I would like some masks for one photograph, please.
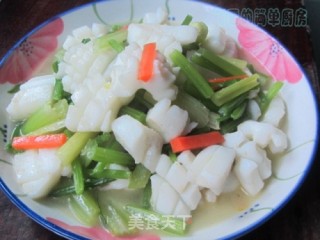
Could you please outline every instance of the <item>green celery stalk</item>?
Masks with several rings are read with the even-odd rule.
[[[222,117],[226,119],[230,117],[231,113],[240,105],[248,98],[248,94],[246,93],[245,93],[230,101],[222,105],[218,111],[218,112]]]
[[[75,159],[72,163],[72,168],[73,178],[75,189],[76,194],[78,195],[83,193],[84,191],[85,186],[84,185],[84,179],[82,167],[79,159]]]
[[[226,103],[251,90],[256,87],[260,85],[259,80],[258,82],[259,75],[257,74],[253,74],[253,75],[247,78],[243,79],[228,86],[218,91],[213,95],[212,100],[217,106],[221,106]]]
[[[62,81],[61,79],[57,79],[56,78],[54,87],[53,91],[52,100],[54,101],[58,101],[62,99],[63,99],[64,95],[64,91]]]
[[[188,14],[184,19],[181,24],[182,25],[189,25],[191,22],[193,18],[192,16]]]
[[[198,29],[199,33],[197,38],[196,41],[196,42],[200,44],[205,41],[206,38],[208,34],[208,26],[203,22],[193,22],[189,24],[191,25],[189,26],[192,26]]]
[[[230,115],[233,120],[236,120],[242,117],[245,112],[245,111],[247,107],[247,103],[249,102],[245,101],[243,102],[235,109],[234,110],[231,114],[232,115]]]
[[[118,236],[132,235],[136,230],[137,229],[130,229],[129,226],[129,215],[121,206],[117,206],[116,204],[109,200],[108,201],[104,201],[105,206],[101,206],[101,213],[102,219],[105,219],[102,222],[105,226],[113,235]]]
[[[108,169],[104,169],[101,171],[91,172],[90,175],[91,177],[96,178],[102,178],[119,179],[129,179],[131,175],[131,172],[126,170],[122,170]]]
[[[69,199],[69,206],[72,212],[80,221],[89,226],[94,226],[97,222],[100,213],[100,209],[98,205],[98,204],[94,198],[90,193],[86,191],[82,194],[78,195],[72,195]]]
[[[22,133],[25,135],[36,130],[59,121],[65,119],[67,112],[68,108],[68,104],[66,100],[63,99],[52,105],[48,103],[43,106],[37,111],[30,116],[24,123],[21,129]]]
[[[151,172],[141,164],[137,164],[129,179],[129,189],[136,189],[145,188],[148,182],[151,175]]]
[[[62,165],[67,166],[71,164],[80,154],[82,150],[90,139],[94,137],[98,133],[92,132],[75,132],[77,133],[73,134],[63,146],[59,148],[58,153],[57,151],[58,156],[62,163]]]
[[[174,64],[175,65],[181,68],[181,71],[185,74],[187,78],[201,94],[204,98],[208,99],[211,98],[214,93],[210,85],[189,61],[184,55],[177,50],[174,50],[170,55],[170,57]]]
[[[229,62],[238,68],[244,70],[248,65],[247,61],[241,59],[225,56],[220,56],[220,57]]]
[[[60,185],[60,184],[52,190],[49,194],[50,197],[60,197],[76,193],[75,186],[72,180],[71,183],[63,184]],[[102,186],[111,182],[115,180],[114,179],[104,178],[96,179],[92,179],[88,178],[90,179],[86,179],[84,183],[84,188],[85,190],[89,190],[93,188],[98,186]]]
[[[157,224],[158,228],[165,232],[167,232],[173,234],[182,236],[185,234],[187,226],[186,225],[186,219],[174,217],[172,216],[163,215],[159,213],[149,210],[133,206],[128,205],[124,208],[132,215],[130,216],[134,216],[138,217],[147,222],[150,221]],[[170,221],[170,224],[167,224],[167,221]],[[167,218],[170,217],[170,219]]]
[[[116,42],[120,43],[119,44],[124,42],[127,38],[127,33],[129,32],[125,29],[121,29],[116,31],[102,36],[98,38],[94,41],[94,49],[99,52],[108,50],[113,49],[112,47],[112,43]],[[110,43],[111,40],[111,45]]]
[[[178,106],[187,111],[191,120],[197,122],[199,128],[203,127],[207,125],[209,121],[209,114],[210,112],[200,101],[186,93],[181,91],[180,90],[176,98],[173,103],[174,104]]]
[[[273,99],[279,92],[283,86],[285,84],[282,82],[278,82],[280,81],[273,83],[267,91],[267,93],[262,96],[259,101],[259,103],[262,114],[264,114],[268,108],[268,107],[270,103]]]
[[[142,207],[145,209],[150,209],[151,207],[151,203],[150,201],[152,193],[151,182],[150,178],[149,180],[143,191],[142,200]]]
[[[115,163],[121,165],[128,166],[132,166],[134,163],[134,161],[130,154],[118,151],[112,149],[108,149],[99,147],[96,147],[93,153],[92,159],[96,161],[101,162],[107,164]]]
[[[119,115],[124,115],[126,114],[134,118],[143,124],[147,123],[146,122],[146,114],[134,108],[127,106],[125,106],[121,108],[119,112]]]
[[[211,65],[215,65],[218,68],[223,70],[227,75],[227,76],[231,76],[242,75],[246,73],[243,71],[244,70],[237,67],[237,66],[233,64],[228,60],[218,55],[213,52],[203,48],[201,48],[198,50],[198,54],[200,54],[200,56],[208,61]],[[223,76],[226,74],[220,74]]]
[[[55,133],[63,131],[63,130],[65,127],[65,121],[64,119],[53,123],[40,128],[34,131],[28,133],[27,135],[42,135],[50,133]]]

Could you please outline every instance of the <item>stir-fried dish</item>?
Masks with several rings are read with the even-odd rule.
[[[287,147],[287,135],[279,128],[286,113],[285,103],[279,94],[283,83],[256,71],[251,64],[240,58],[236,42],[219,27],[201,22],[195,22],[189,14],[182,23],[170,22],[166,11],[159,9],[154,13],[149,13],[139,22],[109,27],[99,24],[77,28],[68,36],[55,56],[52,72],[47,75],[34,77],[20,86],[7,108],[8,115],[16,125],[6,149],[13,154],[13,165],[18,182],[26,195],[34,199],[45,198],[63,198],[76,217],[86,225],[102,224],[114,235],[129,235],[134,233],[128,226],[129,216],[138,215],[146,219],[163,219],[167,216],[172,216],[173,225],[162,227],[163,231],[180,235],[187,234],[186,222],[203,202],[214,204],[221,195],[240,189],[250,196],[255,196],[264,189],[267,180],[272,174],[272,157],[283,152]],[[111,193],[107,199],[99,199],[99,192],[107,192],[112,190],[121,191],[140,197],[133,202],[122,206]]]

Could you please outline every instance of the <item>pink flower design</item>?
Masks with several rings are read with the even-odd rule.
[[[62,19],[58,18],[43,27],[24,40],[13,52],[12,54],[2,66],[0,66],[0,83],[8,82],[14,84],[21,83],[29,79],[32,75],[56,49],[58,45],[57,37],[62,33],[64,27]]]
[[[261,71],[272,76],[276,80],[285,81],[285,80],[291,83],[297,83],[302,77],[302,71],[294,60],[289,54],[275,39],[271,37],[265,32],[256,27],[252,24],[240,18],[237,18],[236,25],[239,31],[238,40],[242,49],[241,50],[241,56],[245,58],[248,61],[258,65],[254,67],[256,67],[258,71]]]
[[[88,238],[92,240],[159,240],[161,239],[157,236],[149,235],[143,235],[128,237],[116,237],[111,234],[102,228],[96,227],[92,227],[74,226],[64,223],[64,222],[54,218],[48,217],[47,216],[47,220],[52,223],[64,229],[80,235],[84,237]]]

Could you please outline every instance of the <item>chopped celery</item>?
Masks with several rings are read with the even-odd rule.
[[[191,22],[193,18],[192,16],[188,14],[184,19],[181,24],[182,25],[189,25]]]
[[[190,117],[192,121],[194,121],[198,123],[198,127],[203,127],[207,125],[209,121],[209,114],[210,112],[200,101],[186,93],[181,91],[180,90],[177,96],[177,97],[173,103],[174,104],[180,107],[188,112]]]
[[[240,105],[248,98],[248,94],[246,93],[245,93],[230,101],[222,105],[218,111],[221,116],[222,119],[226,119],[230,118],[230,116],[235,109]]]
[[[22,125],[22,123],[18,123],[15,127],[12,132],[8,143],[7,143],[5,147],[6,151],[10,152],[8,153],[12,153],[14,154],[19,152],[21,152],[17,150],[12,147],[12,142],[14,137],[17,137],[22,135],[21,129]]]
[[[220,56],[220,57],[234,65],[240,69],[244,70],[248,65],[247,61],[237,58],[230,57],[226,56]]]
[[[54,197],[60,197],[76,193],[75,188],[73,181],[71,181],[66,184],[65,183],[61,183],[57,186],[50,192],[49,196]],[[102,186],[111,182],[115,180],[114,179],[104,178],[96,179],[92,179],[88,178],[90,179],[86,179],[84,183],[84,188],[85,190],[89,190],[93,188],[98,186]]]
[[[97,137],[93,139],[92,138],[88,140],[86,144],[82,150],[81,149],[80,156],[81,162],[84,167],[88,167],[92,161],[92,159],[91,157],[93,153],[92,152],[94,148],[98,146],[97,140]]]
[[[84,191],[84,179],[82,167],[79,159],[77,159],[72,162],[72,168],[73,178],[75,189],[76,194],[82,194]]]
[[[132,235],[135,231],[137,229],[131,228],[130,230],[129,225],[129,215],[122,207],[117,205],[109,200],[107,201],[103,201],[105,206],[101,206],[101,217],[105,220],[101,222],[107,226],[105,226],[113,235],[118,236]]]
[[[240,117],[240,118],[235,120],[231,119],[221,124],[221,128],[220,130],[222,134],[230,133],[236,131],[239,124],[244,121],[247,120],[247,116],[245,114]]]
[[[282,82],[278,82],[280,81],[273,83],[267,91],[266,94],[262,94],[264,95],[260,98],[259,103],[262,114],[264,114],[266,111],[270,103],[273,99],[279,92],[283,86],[285,84]]]
[[[199,50],[192,55],[191,60],[192,61],[199,65],[212,71],[217,73],[222,76],[230,76],[241,75],[245,74],[244,71],[229,61],[213,52],[207,50],[203,48],[200,48]]]
[[[52,124],[58,121],[63,120],[66,116],[68,108],[68,104],[66,100],[61,100],[56,103],[52,105],[48,103],[43,106],[37,111],[28,118],[24,123],[21,129],[22,133],[25,135],[36,130],[48,125]]]
[[[142,207],[145,209],[150,209],[151,207],[150,198],[151,200],[152,190],[151,185],[151,181],[149,178],[149,180],[143,191],[142,200]]]
[[[54,61],[52,65],[52,69],[54,73],[58,73],[59,69],[58,65],[59,67],[59,61]]]
[[[55,83],[53,91],[52,100],[54,101],[58,101],[62,99],[63,99],[64,93],[64,91],[62,81],[61,79],[57,79],[56,78]]]
[[[154,106],[155,102],[152,98],[145,97],[146,90],[141,89],[139,90],[138,90],[133,101],[131,102],[136,103],[143,108],[145,108],[147,110],[151,109]]]
[[[245,111],[247,107],[247,103],[249,102],[245,101],[243,102],[235,109],[233,111],[231,114],[232,115],[230,115],[233,120],[236,120],[242,117],[245,112]]]
[[[203,22],[192,22],[190,25],[197,28],[199,32],[196,42],[199,43],[200,43],[204,42],[208,34],[208,26]]]
[[[145,188],[149,180],[151,173],[150,171],[141,164],[136,165],[136,166],[129,179],[129,186],[127,186],[131,189],[134,189]]]
[[[127,38],[127,30],[125,29],[121,29],[105,35],[104,35],[98,38],[94,41],[94,47],[96,51],[103,51],[107,50],[112,49],[112,46],[110,45],[110,41],[114,43],[114,41],[120,43],[124,42]]]
[[[170,55],[171,59],[176,66],[180,67],[182,72],[186,75],[188,80],[191,81],[195,88],[200,92],[203,97],[208,99],[213,96],[213,91],[210,85],[189,61],[184,55],[177,50],[174,50]]]
[[[82,39],[81,43],[86,44],[92,40],[89,38],[85,38],[83,39]]]
[[[97,171],[93,172],[93,170],[90,174],[90,176],[94,178],[102,178],[119,179],[129,179],[131,175],[131,172],[126,170],[122,170],[108,169],[104,169],[101,171]]]
[[[125,47],[123,42],[119,42],[114,39],[110,39],[112,40],[108,40],[110,41],[108,42],[111,47],[117,52],[119,53],[123,51]]]
[[[121,108],[119,112],[120,115],[124,115],[126,114],[134,118],[143,124],[147,123],[146,122],[146,115],[145,113],[138,110],[134,108],[127,106],[125,106]]]
[[[64,166],[68,166],[70,164],[78,157],[82,150],[89,140],[90,139],[96,135],[98,133],[92,132],[76,132],[72,137],[68,139],[68,140],[63,146],[59,148],[58,153],[57,153],[59,158]]]
[[[169,153],[169,157],[170,159],[173,163],[177,161],[177,155],[173,152],[171,148],[170,147]]]
[[[98,173],[109,167],[109,164],[101,163],[103,162],[98,162],[92,170],[91,173],[93,175]]]
[[[78,195],[72,195],[69,199],[69,205],[72,212],[80,221],[89,226],[93,226],[97,223],[98,217],[100,213],[100,209],[97,202],[96,201],[92,195],[87,191],[82,194]]]
[[[28,133],[27,135],[41,135],[51,133],[56,133],[62,131],[65,127],[65,122],[64,120],[60,120],[60,121],[55,122],[51,124],[47,125],[36,130]]]
[[[108,164],[115,163],[121,165],[128,166],[132,166],[134,163],[134,161],[130,154],[118,151],[112,149],[108,149],[99,147],[97,147],[93,150],[92,155],[92,157],[91,158],[96,161]]]
[[[20,88],[21,84],[17,84],[15,85],[11,88],[11,89],[6,92],[9,94],[14,94],[18,92],[19,90],[20,92]]]
[[[226,103],[230,101],[247,92],[256,87],[260,84],[258,80],[259,74],[255,74],[251,76],[234,83],[218,91],[213,95],[212,100],[217,106],[221,106]]]
[[[163,215],[159,213],[141,208],[133,206],[127,205],[126,210],[130,213],[132,217],[136,217],[146,222],[152,221],[153,223],[157,224],[158,229],[160,229],[163,231],[173,234],[179,235],[181,236],[185,234],[186,230],[186,221],[187,219],[175,217],[171,215]],[[169,222],[170,220],[170,224],[166,224]]]

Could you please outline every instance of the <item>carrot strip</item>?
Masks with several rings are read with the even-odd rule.
[[[53,148],[62,146],[67,140],[67,136],[66,135],[62,133],[63,134],[38,135],[40,136],[24,136],[14,137],[13,140],[12,145],[14,149],[19,150],[39,149],[44,148]]]
[[[216,131],[212,131],[212,132],[197,135],[185,136],[177,137],[173,139],[170,141],[171,147],[174,153],[181,152],[187,150],[193,150],[207,147],[216,144],[220,144],[224,142],[224,138],[222,134],[221,133]]]
[[[156,57],[156,43],[154,42],[150,43],[145,44],[143,49],[139,66],[138,75],[138,79],[144,81],[144,82],[148,82],[151,78],[153,74],[153,64]]]
[[[227,77],[216,78],[212,79],[209,80],[210,83],[222,83],[233,80],[238,79],[242,79],[248,77],[247,75],[243,74],[244,75],[239,75]]]

